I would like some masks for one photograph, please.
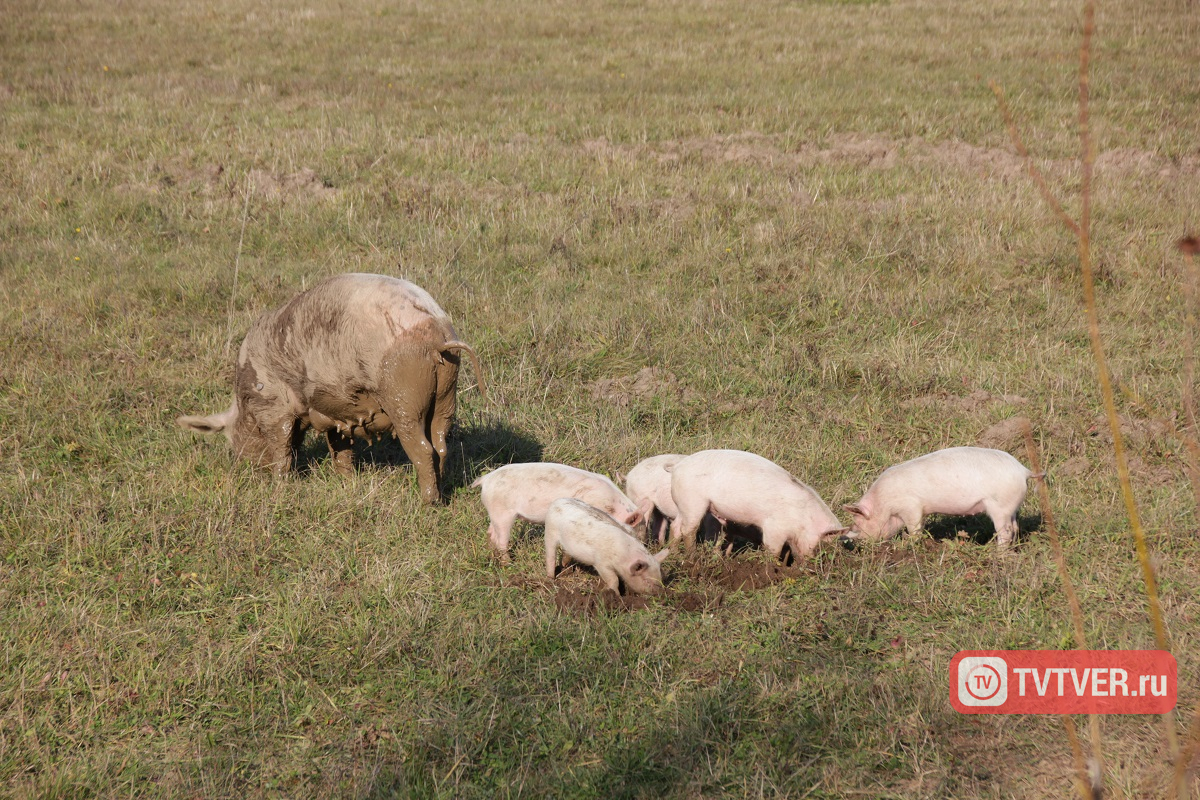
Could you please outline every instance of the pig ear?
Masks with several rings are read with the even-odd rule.
[[[652,557],[660,564],[667,558],[670,552],[670,548],[665,548]]]
[[[638,508],[638,512],[641,514],[642,518],[648,521],[650,520],[654,511],[655,507],[654,503],[652,499],[646,498]]]
[[[180,416],[175,421],[182,427],[198,432],[207,434],[223,432],[234,423],[237,415],[236,406],[232,405],[227,411],[207,416]]]
[[[850,532],[851,528],[840,528],[831,530],[825,532],[821,535],[823,539],[828,538],[836,537]]]
[[[626,475],[618,471],[614,473],[614,482],[619,486],[625,485],[627,479]]]
[[[841,507],[852,514],[863,517],[865,519],[870,519],[870,514],[858,504],[846,504]]]
[[[637,575],[647,570],[650,565],[644,560],[639,559],[632,564],[630,570],[631,575]]]
[[[620,521],[632,528],[635,527],[643,521],[645,517],[640,509],[629,513]]]

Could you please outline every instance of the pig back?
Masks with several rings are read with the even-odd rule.
[[[868,491],[873,500],[889,504],[898,498],[917,496],[941,506],[971,506],[987,497],[1017,493],[1023,497],[1030,471],[1009,453],[992,449],[972,447],[955,447],[929,453],[885,470]]]
[[[352,273],[331,278],[302,293],[277,310],[259,318],[248,333],[239,355],[239,369],[250,364],[256,374],[268,374],[286,387],[295,412],[302,415],[312,406],[331,419],[358,418],[378,413],[378,403],[367,397],[376,391],[390,359],[436,358],[438,347],[456,337],[449,317],[426,292],[410,282],[388,276]]]
[[[836,518],[816,493],[774,462],[752,453],[730,450],[711,450],[698,453],[681,460],[672,470],[672,494],[677,505],[694,504],[697,494],[707,500],[709,506],[719,517],[744,524],[759,525],[768,518],[782,514],[812,516],[837,522]]]

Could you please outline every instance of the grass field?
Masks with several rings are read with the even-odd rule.
[[[1117,484],[1081,303],[1076,247],[1025,175],[986,82],[1003,84],[1035,161],[1072,215],[1080,207],[1076,91],[1079,7],[1069,2],[900,0],[356,2],[7,0],[0,32],[0,794],[15,797],[604,797],[1066,797],[1073,793],[1071,752],[1058,717],[960,716],[948,705],[948,662],[959,649],[1074,647],[1066,604],[1033,493],[1023,509],[1024,541],[1006,558],[988,546],[988,524],[934,521],[931,532],[778,569],[755,551],[670,558],[666,596],[615,605],[592,574],[542,575],[540,530],[524,529],[507,567],[490,557],[474,477],[506,461],[546,459],[613,474],[652,454],[724,447],[761,452],[812,485],[834,508],[854,500],[883,467],[942,446],[983,443],[1025,456],[1011,418],[1032,420],[1091,648],[1153,648],[1143,586]],[[1200,23],[1189,1],[1101,4],[1091,74],[1097,162],[1093,235],[1100,315],[1180,681],[1179,732],[1200,700],[1200,539],[1180,434],[1189,361],[1187,265],[1173,243],[1199,226]],[[236,345],[252,320],[320,278],[352,270],[409,277],[435,296],[484,360],[490,403],[464,369],[446,506],[425,508],[399,449],[378,446],[353,478],[337,476],[314,438],[306,473],[283,481],[233,462],[225,442],[181,431],[173,418],[226,407]],[[1163,797],[1173,770],[1161,720],[1133,715],[1101,720],[1106,797]]]

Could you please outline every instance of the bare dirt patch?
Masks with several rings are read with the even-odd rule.
[[[203,196],[219,196],[242,197],[247,178],[252,191],[258,196],[274,200],[298,198],[305,199],[330,199],[337,196],[339,191],[320,178],[314,170],[305,168],[295,172],[278,174],[254,168],[244,177],[235,176],[218,163],[194,164],[182,156],[154,165],[153,172],[156,178],[155,190],[177,188]]]
[[[1008,180],[1025,175],[1025,160],[1011,148],[981,146],[958,140],[930,142],[920,137],[894,138],[874,134],[845,133],[832,136],[822,145],[806,143],[788,149],[775,137],[751,131],[721,136],[673,140],[644,144],[613,143],[603,137],[582,142],[583,151],[602,159],[633,161],[643,159],[666,163],[688,161],[748,163],[776,167],[810,168],[824,164],[846,164],[872,169],[891,169],[903,163],[928,164]],[[1200,175],[1200,156],[1173,160],[1153,152],[1124,148],[1101,152],[1096,159],[1097,172],[1172,178]],[[1047,174],[1066,172],[1075,166],[1075,160],[1034,159],[1038,169]]]
[[[337,190],[321,179],[313,170],[305,168],[296,172],[278,175],[261,170],[250,170],[249,178],[255,192],[270,199],[307,198],[318,199],[329,199],[337,196]]]
[[[1007,450],[1017,448],[1023,444],[1025,428],[1031,424],[1027,417],[1017,416],[1000,421],[986,428],[978,437],[978,444],[983,447]]]
[[[699,558],[686,561],[682,564],[683,572],[694,582],[700,584],[712,584],[725,591],[757,591],[787,579],[800,577],[805,573],[801,569],[761,560],[744,560],[736,558],[712,559]]]
[[[681,385],[672,373],[656,367],[645,367],[635,374],[612,378],[599,379],[588,385],[593,399],[610,401],[621,407],[628,407],[633,400],[662,396],[682,399],[690,396],[692,391]]]
[[[1088,472],[1091,468],[1091,464],[1087,458],[1083,456],[1072,456],[1064,461],[1056,470],[1057,475],[1064,477],[1074,477]]]
[[[805,574],[805,570],[755,558],[715,557],[710,553],[699,551],[676,562],[665,565],[666,589],[660,596],[646,597],[631,594],[619,595],[604,587],[593,571],[577,565],[562,571],[553,581],[542,576],[513,575],[503,580],[503,585],[543,595],[552,601],[560,612],[575,615],[592,616],[601,611],[613,612],[634,611],[655,607],[667,607],[683,613],[710,613],[721,607],[729,593],[744,591],[760,591],[784,580],[799,578]]]
[[[170,161],[154,167],[160,185],[166,187],[179,187],[204,195],[211,195],[229,191],[227,185],[228,177],[223,165],[214,163],[195,165],[178,161]]]

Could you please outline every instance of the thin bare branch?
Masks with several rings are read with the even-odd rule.
[[[1049,539],[1058,574],[1068,601],[1076,647],[1081,650],[1087,649],[1082,610],[1068,571],[1052,508],[1043,470],[1029,420],[1025,419],[1022,426],[1029,464],[1034,473],[1038,491],[1043,528]],[[1091,800],[1094,796],[1083,754],[1076,736],[1073,721],[1069,715],[1063,715],[1062,719],[1072,746],[1080,791],[1083,796]],[[1099,754],[1099,734],[1098,723],[1093,715],[1089,715],[1093,740],[1092,745],[1094,753]]]
[[[1054,196],[1044,176],[1034,163],[1018,131],[1015,120],[1007,103],[1002,87],[994,81],[989,81],[989,86],[995,95],[1011,139],[1019,154],[1023,158],[1027,170],[1046,202],[1067,228],[1075,235],[1079,236],[1079,224],[1070,217]]]

